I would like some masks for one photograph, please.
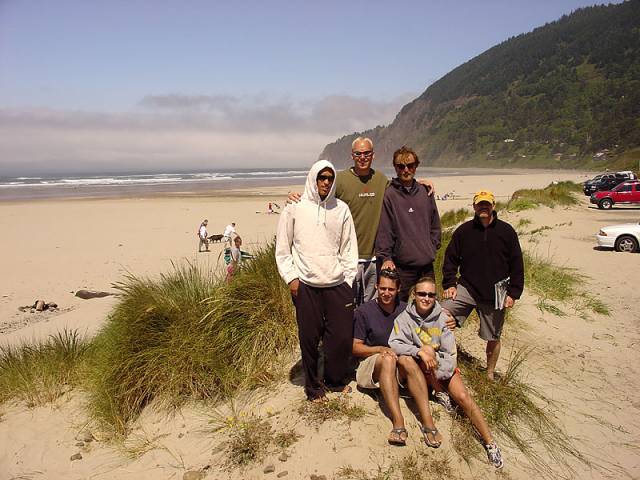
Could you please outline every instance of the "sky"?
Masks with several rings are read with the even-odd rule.
[[[390,123],[402,106],[422,93],[435,80],[494,45],[596,2],[576,0],[518,0],[326,1],[109,0],[0,0],[0,176],[129,171],[180,171],[224,168],[297,167],[310,165],[327,144],[344,135]]]

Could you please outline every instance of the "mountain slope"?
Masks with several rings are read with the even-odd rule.
[[[386,163],[395,149],[405,144],[414,148],[427,164],[446,166],[552,166],[577,167],[595,163],[592,156],[605,148],[609,151],[599,157],[612,161],[620,153],[640,146],[640,0],[631,0],[621,4],[584,8],[528,33],[511,38],[456,68],[429,87],[424,93],[401,109],[392,124],[360,133],[372,138],[376,144],[377,159]],[[351,141],[359,134],[354,133],[326,146],[320,156],[343,166],[348,162]]]

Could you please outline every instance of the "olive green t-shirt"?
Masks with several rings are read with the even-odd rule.
[[[388,180],[384,174],[372,169],[370,174],[366,177],[358,177],[352,168],[338,172],[336,180],[336,197],[348,204],[354,222],[358,244],[359,259],[367,259],[374,256],[374,245],[382,208],[383,199]]]

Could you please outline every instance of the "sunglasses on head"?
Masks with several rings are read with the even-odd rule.
[[[436,294],[437,293],[433,292],[416,291],[415,294],[418,297],[423,297],[421,298],[427,297],[431,299],[435,299],[436,298]]]
[[[369,157],[373,155],[373,151],[371,150],[367,151],[361,152],[360,151],[356,151],[352,152],[352,155],[359,158],[362,157]]]
[[[404,164],[402,163],[398,163],[394,164],[394,167],[398,170],[402,171],[406,169],[412,170],[416,168],[417,166],[417,162],[413,162],[411,163]]]
[[[317,176],[317,181],[327,181],[332,182],[334,181],[334,177],[333,175],[329,175],[323,174]]]

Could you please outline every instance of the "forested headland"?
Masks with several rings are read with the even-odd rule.
[[[640,155],[640,0],[630,0],[620,4],[583,8],[532,31],[506,40],[456,68],[431,85],[416,99],[404,106],[390,125],[348,135],[325,147],[320,156],[343,166],[349,164],[350,142],[358,135],[369,136],[375,141],[378,162],[389,162],[393,151],[402,145],[413,147],[425,163],[437,166],[537,167],[574,168],[637,168]]]

